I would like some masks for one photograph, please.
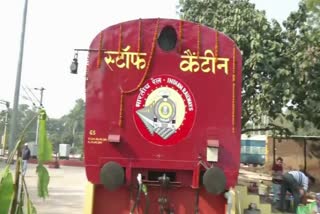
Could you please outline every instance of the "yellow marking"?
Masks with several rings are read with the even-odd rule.
[[[84,203],[85,201],[84,208],[84,214],[93,214],[94,199],[95,185],[90,182],[89,181],[86,185],[85,192],[85,198]]]
[[[96,130],[89,130],[89,135],[94,136],[92,135],[96,135]]]
[[[216,68],[220,70],[224,70],[224,72],[227,76],[229,73],[229,63],[230,59],[228,58],[223,58],[214,56],[213,51],[209,49],[205,50],[204,52],[204,56],[198,56],[193,51],[192,53],[190,49],[187,49],[181,57],[180,67],[181,71],[185,72],[189,71],[190,72],[197,72],[200,70],[205,73],[213,72],[211,73],[215,74],[216,72]]]
[[[129,51],[131,47],[131,46],[128,45],[119,52],[120,51],[105,51],[106,57],[105,55],[104,60],[109,68],[113,70],[110,65],[110,64],[114,64],[119,68],[121,68],[130,69],[130,65],[135,67],[136,69],[141,70],[145,68],[146,66],[146,62],[145,58],[147,54],[146,53],[134,52]]]

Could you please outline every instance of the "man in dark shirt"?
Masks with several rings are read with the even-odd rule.
[[[280,157],[278,157],[275,164],[273,165],[272,170],[272,188],[274,196],[273,198],[273,202],[275,203],[281,198],[279,198],[281,186],[282,177],[283,173],[283,159]]]
[[[22,174],[24,177],[27,169],[28,160],[29,160],[31,155],[30,153],[30,149],[28,148],[28,144],[26,143],[25,142],[24,147],[22,153],[22,164],[23,162],[22,169]]]
[[[283,169],[283,159],[280,157],[278,157],[275,164],[273,165],[272,170],[272,171],[278,173],[276,172],[280,172],[282,175]]]

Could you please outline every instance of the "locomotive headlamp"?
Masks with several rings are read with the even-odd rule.
[[[124,170],[118,163],[111,161],[103,165],[103,167],[100,172],[100,180],[104,187],[110,191],[113,191],[117,189],[123,184],[124,184],[124,179],[125,173],[124,175]]]
[[[220,194],[223,192],[224,192],[226,184],[226,177],[222,169],[221,169],[217,167],[215,167],[207,169],[203,176],[203,184],[205,188],[207,191],[208,192],[212,194]]]
[[[71,62],[70,69],[72,74],[77,74],[78,64],[78,53],[76,52],[73,59],[72,64]]]

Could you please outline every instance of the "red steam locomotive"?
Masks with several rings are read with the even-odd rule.
[[[222,33],[202,25],[182,20],[164,19],[138,19],[114,25],[103,30],[92,40],[88,60],[86,82],[85,145],[85,163],[87,178],[94,185],[92,214],[149,213],[184,213],[220,214],[225,212],[226,200],[223,195],[226,190],[235,185],[237,181],[240,159],[241,103],[241,71],[242,63],[241,54],[234,41]]]

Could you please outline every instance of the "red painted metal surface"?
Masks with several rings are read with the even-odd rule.
[[[194,213],[195,193],[200,187],[199,204],[200,213],[223,213],[225,200],[222,195],[214,196],[206,192],[201,185],[201,176],[205,169],[200,163],[217,166],[223,170],[227,179],[226,188],[236,185],[240,160],[241,100],[241,53],[232,40],[222,33],[210,28],[190,22],[168,19],[143,19],[125,22],[107,28],[99,33],[91,43],[87,69],[85,128],[85,164],[88,180],[96,185],[94,213],[128,213],[130,205],[130,186],[137,183],[136,176],[140,172],[148,184],[152,183],[148,177],[151,171],[161,172],[168,171],[175,173],[175,181],[179,186],[169,190],[170,200],[177,213]],[[115,161],[125,169],[126,185],[114,192],[110,192],[102,187],[99,175],[102,166],[110,161]],[[168,25],[176,31],[177,41],[173,49],[169,51],[163,50],[157,40]],[[218,141],[218,163],[207,162],[207,142],[212,139]],[[149,194],[152,202],[150,208],[158,211],[156,199],[159,194],[159,187],[151,187]],[[120,142],[108,142],[108,136],[120,136]],[[142,200],[139,209],[143,209],[146,203]]]
[[[131,192],[124,188],[112,194],[106,192],[103,186],[100,185],[96,187],[95,194],[95,205],[92,213],[107,213],[128,214],[134,202],[134,197],[130,197],[130,193],[134,196],[136,195],[136,189]],[[173,188],[168,191],[168,196],[171,202],[170,204],[175,214],[194,214],[195,212],[196,191],[190,188]],[[201,189],[199,193],[199,214],[223,214],[225,209],[225,200],[221,197],[212,195]],[[160,213],[159,206],[158,207],[157,197],[159,194],[158,188],[150,188],[149,193],[150,197],[149,198],[150,202],[149,213],[152,214]],[[142,194],[139,206],[138,205],[135,213],[143,213],[146,208],[146,198]],[[108,201],[116,201],[116,203],[108,203]]]

